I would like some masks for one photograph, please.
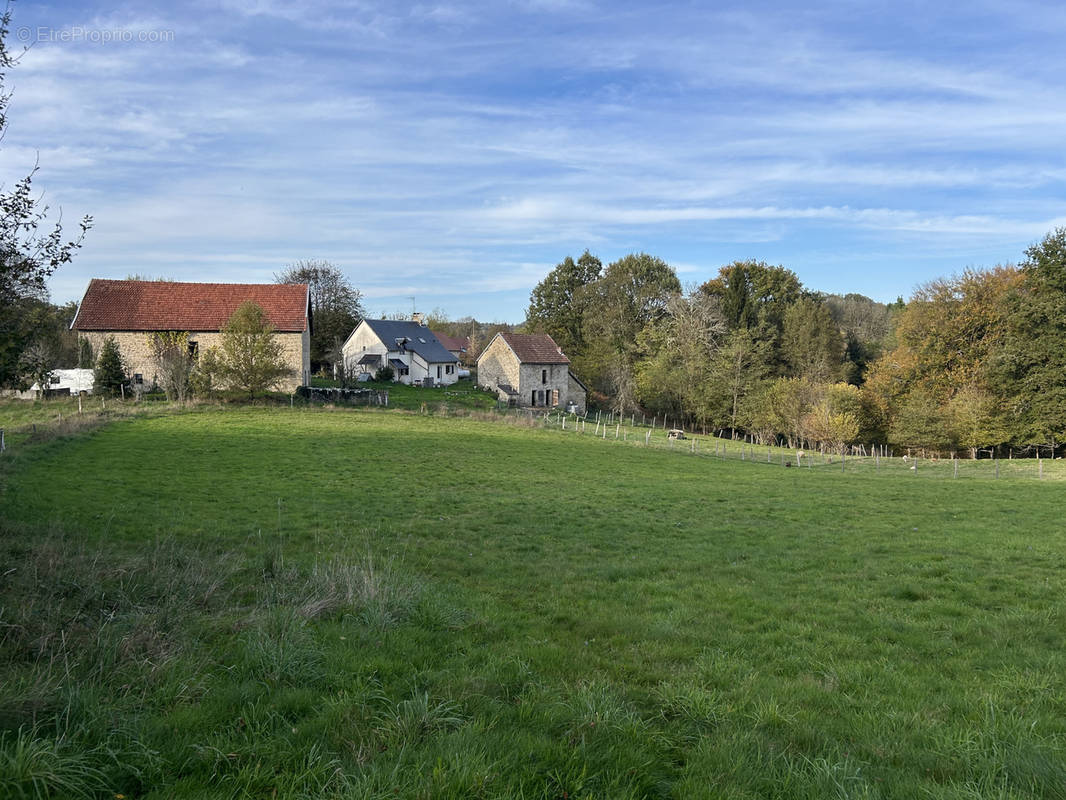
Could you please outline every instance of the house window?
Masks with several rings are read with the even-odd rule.
[[[134,376],[134,383],[138,385],[143,385],[143,375],[137,372]]]
[[[548,372],[545,368],[542,371],[542,384],[546,384],[547,382],[547,378]]]
[[[442,368],[439,364],[436,369],[437,374],[437,378],[440,379],[442,376]]]
[[[445,366],[445,373],[449,375],[454,374],[454,365],[450,364]]]
[[[198,342],[194,341],[188,341],[188,353],[191,359],[195,360],[198,356]]]
[[[53,375],[50,380],[50,384],[56,385],[60,383],[61,380],[59,375]]]
[[[537,397],[537,392],[538,391],[534,390],[531,393],[531,405],[536,407],[537,403],[536,401]]]

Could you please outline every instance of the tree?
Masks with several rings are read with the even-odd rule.
[[[721,268],[718,277],[703,284],[700,289],[703,293],[721,298],[723,314],[730,328],[752,328],[762,325],[779,335],[783,325],[784,315],[788,307],[800,299],[803,293],[802,285],[795,274],[782,266],[773,266],[757,261],[737,261]]]
[[[1066,441],[1066,276],[1066,228],[1056,228],[1039,243],[1026,250],[1026,259],[1021,266],[1022,281],[1009,298],[1009,316],[1004,343],[993,371],[993,382],[1017,421],[1017,436],[1027,443],[1052,443]]]
[[[976,459],[978,448],[997,445],[1008,439],[1008,428],[997,399],[989,392],[975,386],[968,386],[961,388],[948,403],[947,412],[950,427],[954,438],[960,445],[969,449],[972,457]]]
[[[47,298],[46,279],[58,268],[71,260],[91,225],[91,217],[85,217],[80,224],[80,235],[64,241],[61,223],[47,224],[47,207],[41,205],[40,196],[34,193],[31,184],[39,168],[35,165],[27,175],[15,183],[10,191],[0,194],[0,386],[12,386],[19,383],[20,373],[27,363],[22,357],[24,350],[35,340],[36,332],[29,306]],[[0,17],[0,139],[6,128],[8,103],[11,97],[2,84],[8,70],[18,61],[7,49],[5,44],[11,21],[11,11],[9,5]]]
[[[638,335],[649,325],[662,317],[671,298],[680,294],[681,286],[674,270],[663,260],[644,253],[627,255],[609,265],[601,278],[588,286],[582,292],[584,305],[583,334],[587,343],[586,352],[574,361],[579,374],[591,380],[598,389],[612,395],[625,392],[624,407],[631,408],[635,399],[635,363],[639,356]]]
[[[668,301],[665,315],[648,325],[638,336],[638,344],[642,357],[636,368],[638,398],[641,406],[659,412],[706,422],[706,401],[712,361],[726,334],[718,300],[694,291],[687,296],[676,295]]]
[[[735,432],[740,418],[742,400],[754,392],[769,371],[769,343],[757,339],[747,328],[736,328],[728,337],[711,364],[710,384],[717,399],[717,420],[727,423]]]
[[[38,340],[34,342],[23,351],[21,359],[22,373],[27,376],[29,380],[37,385],[42,393],[48,389],[54,374],[55,360],[55,352],[46,342]]]
[[[582,289],[599,279],[602,269],[602,262],[586,250],[576,262],[569,255],[551,271],[532,291],[526,315],[527,326],[531,331],[548,333],[570,358],[580,355],[584,350],[583,321],[587,299]]]
[[[313,370],[331,366],[330,353],[344,342],[363,317],[362,293],[354,287],[340,269],[328,261],[304,260],[290,265],[274,276],[276,283],[293,284],[308,284],[312,310],[311,362]]]
[[[222,376],[232,390],[247,393],[250,398],[275,387],[279,380],[291,373],[282,357],[283,347],[274,335],[274,330],[261,306],[251,301],[246,301],[239,306],[221,331],[221,354]]]
[[[804,297],[788,307],[783,317],[782,356],[792,375],[807,378],[816,382],[831,382],[840,377],[843,365],[844,345],[843,339],[826,306],[812,297]]]
[[[222,380],[224,370],[221,353],[217,347],[209,347],[198,354],[190,379],[190,387],[193,393],[201,397],[210,397],[214,395]]]
[[[114,395],[120,393],[122,387],[127,381],[127,371],[117,343],[113,336],[108,336],[101,347],[99,355],[94,372],[94,392],[98,394],[105,394]]]
[[[150,333],[147,338],[148,349],[158,369],[159,380],[168,400],[172,402],[184,402],[189,394],[190,380],[195,361],[189,346],[189,336],[188,332],[163,331]]]

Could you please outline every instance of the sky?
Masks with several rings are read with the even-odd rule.
[[[268,282],[287,265],[306,258],[332,261],[363,293],[368,314],[441,310],[450,317],[521,322],[532,289],[559,261],[588,249],[606,264],[632,252],[648,252],[673,265],[684,285],[703,283],[731,261],[753,259],[791,268],[812,291],[861,293],[887,302],[936,277],[1023,259],[1024,250],[1066,220],[1066,85],[1062,80],[1066,6],[1025,2],[716,2],[646,3],[569,0],[415,3],[369,0],[251,0],[42,3],[22,0],[14,4],[9,49],[30,45],[4,82],[13,93],[0,152],[0,179],[7,188],[39,162],[34,184],[70,230],[85,213],[95,219],[82,251],[49,282],[54,302],[80,299],[89,279],[142,275],[189,281]]]

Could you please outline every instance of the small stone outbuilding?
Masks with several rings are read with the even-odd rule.
[[[97,355],[107,337],[114,337],[134,383],[149,387],[155,382],[158,368],[150,353],[148,338],[151,333],[169,331],[188,333],[190,350],[195,355],[221,343],[221,330],[243,301],[251,301],[262,307],[282,347],[289,374],[277,383],[278,390],[290,392],[310,381],[310,340],[312,321],[308,284],[237,284],[91,279],[71,327],[83,339],[88,339]]]
[[[560,407],[583,415],[586,407],[586,388],[569,369],[570,361],[548,334],[521,334],[501,332],[497,334],[479,356],[477,363],[479,386],[496,392],[499,399],[520,407],[549,408]]]

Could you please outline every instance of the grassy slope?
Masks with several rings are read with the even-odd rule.
[[[120,422],[82,438],[38,445],[8,472],[0,513],[7,523],[4,561],[20,569],[4,586],[4,621],[15,619],[29,632],[12,640],[0,718],[12,753],[14,733],[100,774],[84,783],[124,793],[250,793],[436,796],[565,796],[880,797],[1061,796],[1066,783],[1063,612],[1066,557],[1055,488],[1030,481],[916,481],[905,475],[854,476],[708,459],[511,426],[374,412],[230,409]],[[72,680],[57,675],[46,607],[51,596],[85,638]],[[339,601],[330,569],[356,578],[362,590]],[[42,597],[38,617],[17,607],[23,592]],[[125,771],[100,754],[122,751]],[[27,679],[32,660],[47,678]],[[113,632],[94,613],[122,623]],[[50,530],[39,546],[25,541]]]

